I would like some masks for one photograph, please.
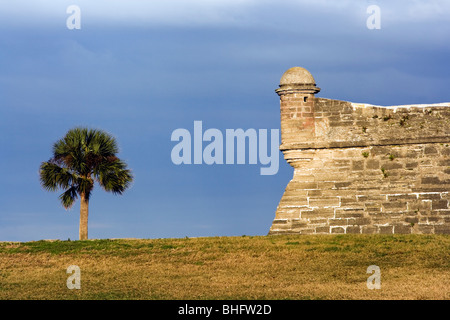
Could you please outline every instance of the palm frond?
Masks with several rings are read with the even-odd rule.
[[[116,158],[103,163],[96,168],[94,175],[99,183],[105,191],[110,191],[116,194],[122,194],[130,185],[133,179],[132,175],[131,170],[129,170],[124,162]]]
[[[42,186],[47,190],[51,191],[55,191],[59,188],[66,189],[73,185],[78,176],[72,172],[68,169],[60,166],[50,161],[48,162],[43,162],[40,167],[40,181]]]
[[[91,193],[94,187],[94,182],[91,178],[83,177],[78,177],[76,184],[78,194],[84,194],[87,200],[89,200]]]
[[[71,208],[78,196],[77,193],[77,188],[74,186],[72,186],[59,196],[59,200],[60,199],[63,206],[67,209]]]

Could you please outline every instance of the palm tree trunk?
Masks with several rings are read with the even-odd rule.
[[[88,208],[89,204],[89,200],[87,199],[86,198],[84,193],[82,193],[80,197],[81,198],[80,207],[80,216],[79,235],[79,239],[82,240],[87,240],[88,238],[88,215],[89,211]]]

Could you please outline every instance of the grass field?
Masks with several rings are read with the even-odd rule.
[[[0,243],[0,299],[209,299],[387,299],[450,299],[450,235],[351,235],[291,236],[220,237],[135,240],[41,241],[23,243],[5,242]],[[69,275],[65,272],[70,265],[78,265],[81,271],[81,289],[68,289],[66,282]],[[370,274],[366,273],[369,265],[378,265],[381,271],[381,289],[369,290],[366,283]]]

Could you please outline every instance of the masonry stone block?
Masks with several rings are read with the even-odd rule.
[[[359,226],[348,226],[346,229],[346,233],[351,234],[360,234],[361,232],[361,227]]]
[[[345,229],[342,227],[331,227],[331,233],[339,233],[337,234],[345,233]]]
[[[394,225],[394,230],[393,232],[397,234],[410,234],[412,230],[412,226],[410,225],[396,225],[395,227]]]

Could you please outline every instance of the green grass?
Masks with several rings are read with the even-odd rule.
[[[0,299],[450,299],[450,235],[284,235],[280,236],[258,236],[161,239],[63,241],[7,242],[0,243]],[[380,266],[382,274],[382,290],[368,290],[366,286],[367,277],[366,270],[369,265]],[[78,265],[82,273],[82,290],[69,290],[66,286],[67,277],[66,270],[69,265]]]

